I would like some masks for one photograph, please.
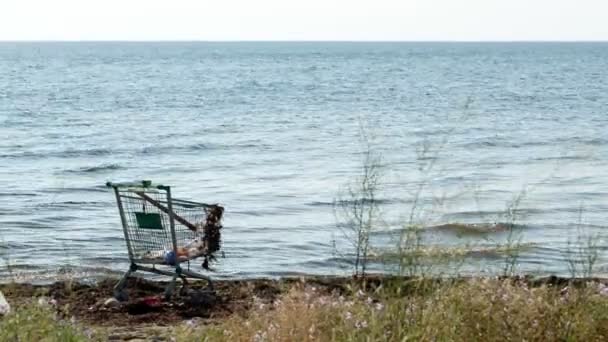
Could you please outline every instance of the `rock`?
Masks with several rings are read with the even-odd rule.
[[[118,308],[122,305],[119,301],[114,298],[109,298],[107,299],[101,299],[88,309],[90,311],[104,311]]]
[[[117,299],[113,298],[108,298],[110,299],[105,300],[103,304],[103,307],[110,308],[116,308],[120,306],[120,303]]]
[[[190,319],[185,321],[184,324],[190,328],[194,328],[202,324],[203,323],[203,319],[199,317],[194,317]]]
[[[49,306],[54,307],[57,305],[57,301],[55,299],[47,297],[40,297],[38,300],[38,305],[43,307],[47,307]]]
[[[9,304],[2,293],[1,291],[0,294],[0,316],[2,316],[6,315],[10,313],[11,309]]]

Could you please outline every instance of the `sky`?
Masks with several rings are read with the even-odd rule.
[[[0,0],[0,40],[200,40],[204,41],[281,40],[411,41],[549,41],[608,40],[608,0],[364,0],[123,0]]]

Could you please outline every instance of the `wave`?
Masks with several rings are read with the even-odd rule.
[[[516,252],[520,253],[534,251],[538,244],[531,243],[521,243],[513,246],[499,245],[477,246],[470,247],[468,246],[443,246],[439,245],[421,246],[416,249],[404,251],[384,250],[376,251],[370,255],[370,259],[373,260],[388,262],[398,262],[399,259],[409,255],[416,255],[420,258],[442,260],[447,261],[452,258],[465,258],[484,259],[501,259],[510,253]]]
[[[560,138],[556,139],[557,142],[564,143],[574,143],[583,145],[594,146],[599,146],[608,145],[608,139],[604,138],[597,138],[577,137],[573,137],[569,138]]]
[[[590,156],[584,155],[560,155],[562,156],[557,156],[551,157],[553,156],[531,158],[533,159],[530,160],[539,161],[583,161],[587,160],[587,161],[595,159]]]
[[[505,138],[489,138],[486,140],[468,142],[460,145],[466,148],[516,148],[535,147],[552,146],[565,143],[572,144],[578,144],[590,146],[603,146],[608,145],[608,139],[602,138],[563,137],[562,138],[558,138],[540,141],[536,141],[514,142],[509,140],[505,140]]]
[[[83,167],[76,169],[66,170],[62,172],[69,173],[92,173],[110,171],[111,171],[123,169],[125,168],[117,164],[102,164],[100,165],[93,166],[87,167]]]
[[[33,197],[38,196],[37,194],[33,193],[29,193],[11,192],[0,192],[0,197]]]
[[[608,139],[596,138],[588,140],[585,142],[587,145],[598,146],[608,145]]]
[[[81,208],[88,207],[102,207],[107,205],[112,202],[90,201],[61,201],[63,202],[58,202],[44,203],[38,204],[34,207],[39,208],[56,208],[54,209],[63,208],[68,208],[77,207]]]
[[[88,187],[57,187],[45,188],[38,191],[42,193],[53,194],[65,193],[82,192],[100,192],[107,193],[108,189],[103,183],[103,185],[99,185]]]
[[[65,158],[88,157],[96,157],[109,156],[127,153],[133,153],[137,155],[155,155],[167,153],[188,153],[221,149],[249,149],[254,148],[269,149],[270,145],[264,144],[246,143],[231,145],[221,145],[209,143],[194,143],[196,144],[176,145],[156,145],[144,147],[137,150],[123,150],[99,148],[85,149],[69,149],[58,151],[19,151],[4,153],[0,153],[0,158],[12,159],[27,158],[37,159],[44,158]]]
[[[11,153],[0,154],[1,158],[69,158],[77,157],[98,156],[106,156],[110,155],[115,154],[120,151],[115,151],[107,149],[99,148],[94,149],[70,149],[59,151],[26,151]]]
[[[213,149],[214,147],[209,144],[201,143],[195,143],[197,144],[185,145],[171,145],[151,146],[145,147],[138,152],[139,154],[148,155],[153,155],[165,153],[170,152],[193,152]]]
[[[231,144],[223,145],[225,144],[209,143],[199,143],[183,145],[170,145],[148,146],[137,151],[136,153],[142,155],[154,155],[166,153],[190,153],[203,151],[224,150],[237,150],[252,149],[269,150],[272,146],[268,144],[249,142],[242,142],[244,143]]]
[[[522,142],[518,143],[502,139],[494,139],[496,140],[491,140],[475,141],[462,144],[462,147],[467,148],[512,148],[535,147],[540,147],[544,146],[553,145],[555,141],[534,141]]]
[[[457,211],[445,214],[444,217],[447,220],[457,220],[465,218],[466,219],[473,219],[483,217],[490,218],[495,217],[497,218],[504,217],[507,213],[505,209],[500,210],[483,210],[461,211]],[[559,211],[568,211],[571,209],[568,207],[552,208],[533,208],[521,208],[513,209],[512,212],[514,215],[521,216],[537,215],[548,214]]]
[[[515,229],[522,229],[526,227],[523,225],[511,223],[497,222],[495,223],[450,223],[444,224],[428,227],[430,229],[447,232],[453,232],[460,235],[481,235],[491,233],[495,233],[507,231]]]
[[[306,203],[307,206],[320,207],[332,207],[336,205],[339,206],[348,207],[354,205],[355,201],[350,199],[346,200],[338,200],[334,202],[324,201],[315,201]],[[407,201],[399,199],[378,199],[378,198],[373,201],[378,205],[385,205],[399,203],[406,203]],[[371,203],[371,199],[362,199],[366,203]]]
[[[60,275],[68,275],[74,278],[78,278],[81,283],[94,283],[102,280],[110,276],[118,276],[123,272],[100,266],[93,266],[71,265],[60,266],[53,264],[37,265],[29,263],[21,263],[12,266],[11,272],[5,272],[0,269],[0,284],[5,284],[9,282],[24,283],[35,285],[48,285],[54,283]]]
[[[47,154],[45,156],[68,157],[94,156],[105,156],[114,154],[116,152],[109,149],[101,148],[95,148],[91,149],[68,149],[63,151]]]

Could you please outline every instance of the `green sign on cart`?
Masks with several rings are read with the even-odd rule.
[[[164,229],[162,223],[161,215],[158,213],[153,213],[135,212],[137,223],[139,228],[143,229],[162,230]]]

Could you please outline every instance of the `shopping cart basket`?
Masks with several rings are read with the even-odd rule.
[[[213,291],[213,284],[209,277],[190,270],[190,261],[197,258],[204,258],[202,267],[208,270],[208,263],[214,259],[214,253],[219,251],[221,222],[224,209],[218,205],[212,205],[172,198],[170,186],[153,184],[150,180],[131,183],[117,183],[107,182],[107,186],[113,188],[122,224],[131,266],[114,288],[114,296],[121,300],[128,298],[125,289],[129,276],[136,271],[148,272],[173,277],[165,292],[165,297],[170,298],[175,288],[177,278],[182,279],[183,291],[187,285],[187,277],[206,280],[209,290]],[[188,264],[186,268],[182,268],[182,263]]]

